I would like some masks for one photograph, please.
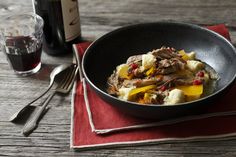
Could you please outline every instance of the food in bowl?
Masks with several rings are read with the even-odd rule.
[[[196,52],[191,52],[187,53],[183,50],[178,51],[173,48],[163,46],[159,49],[153,50],[145,54],[130,56],[124,64],[118,65],[107,81],[108,86],[107,91],[108,93],[117,97],[120,99],[128,101],[136,102],[140,104],[154,104],[173,105],[196,100],[213,93],[218,79],[219,77],[213,68],[207,64],[196,58]]]

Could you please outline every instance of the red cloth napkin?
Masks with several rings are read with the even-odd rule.
[[[207,26],[205,27],[221,35],[230,41],[231,39],[230,40],[230,35],[228,30],[224,24],[218,24],[220,25]]]
[[[84,148],[107,147],[122,145],[130,145],[146,143],[180,141],[212,139],[216,138],[220,139],[224,137],[233,138],[236,134],[236,126],[234,123],[236,120],[236,101],[234,98],[234,94],[236,91],[236,85],[233,86],[228,93],[217,102],[214,106],[214,108],[210,108],[209,111],[201,116],[195,116],[185,117],[173,120],[161,121],[149,121],[136,118],[124,114],[105,102],[92,91],[90,89],[83,80],[82,82],[78,81],[75,86],[72,101],[72,121],[71,148]],[[230,41],[229,33],[225,25],[218,25],[207,27],[222,35]],[[81,56],[90,44],[89,42],[77,44],[77,49]],[[223,115],[225,116],[218,116]]]

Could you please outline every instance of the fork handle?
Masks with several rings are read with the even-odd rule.
[[[45,109],[50,101],[52,99],[56,92],[55,91],[49,95],[43,103],[42,107],[39,108],[39,109],[32,118],[28,120],[28,121],[23,128],[22,133],[27,136],[28,135],[35,129],[37,128],[39,120],[45,110]]]

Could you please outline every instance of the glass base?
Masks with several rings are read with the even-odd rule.
[[[31,75],[37,73],[41,68],[41,61],[34,69],[26,71],[18,71],[14,70],[15,72],[16,73],[20,75],[25,76]]]

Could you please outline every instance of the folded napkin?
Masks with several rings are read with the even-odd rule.
[[[139,119],[125,114],[105,102],[99,97],[87,86],[85,81],[83,78],[82,81],[77,81],[74,87],[72,101],[71,148],[93,148],[141,144],[179,141],[208,140],[212,139],[233,138],[236,134],[236,126],[234,123],[236,119],[236,101],[234,98],[234,94],[236,91],[236,85],[233,86],[228,93],[216,102],[212,107],[207,110],[205,114],[189,116],[170,120],[160,121]],[[229,33],[225,25],[221,24],[221,25],[210,26],[206,27],[222,35],[230,41]],[[90,45],[90,42],[84,42],[76,45],[79,54],[82,56],[87,47]]]

